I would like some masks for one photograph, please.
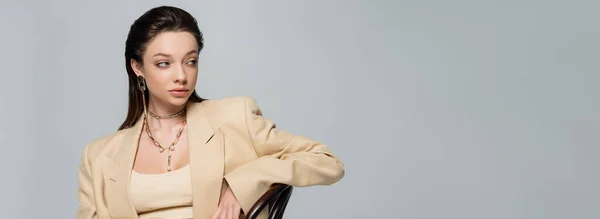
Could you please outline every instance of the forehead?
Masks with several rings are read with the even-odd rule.
[[[149,42],[146,48],[145,52],[145,56],[152,56],[157,53],[162,53],[170,55],[174,57],[183,56],[189,52],[193,50],[197,50],[198,46],[196,41],[194,37],[191,33],[187,32],[164,32],[159,34],[153,39]]]

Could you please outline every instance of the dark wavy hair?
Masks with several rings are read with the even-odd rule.
[[[133,22],[130,28],[126,41],[125,54],[125,62],[129,83],[129,100],[127,117],[118,130],[126,129],[134,125],[137,120],[141,117],[144,107],[142,97],[148,102],[149,95],[142,96],[141,91],[137,88],[137,76],[132,69],[131,62],[132,59],[139,63],[143,63],[142,56],[149,42],[159,34],[164,32],[175,31],[182,31],[191,33],[196,39],[198,47],[198,54],[204,46],[202,33],[199,28],[196,19],[186,11],[176,7],[170,6],[161,6],[150,9]],[[187,102],[201,102],[206,99],[201,98],[194,90]]]

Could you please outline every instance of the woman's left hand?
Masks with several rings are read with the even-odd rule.
[[[240,215],[241,210],[241,206],[230,188],[225,182],[221,192],[221,199],[217,210],[211,219],[238,219]]]

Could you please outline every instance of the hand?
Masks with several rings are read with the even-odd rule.
[[[225,182],[222,189],[220,202],[217,210],[211,219],[238,219],[240,215],[241,207],[237,199],[230,188],[226,182]]]

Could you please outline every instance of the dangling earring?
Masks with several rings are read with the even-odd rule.
[[[137,75],[138,89],[141,91],[143,104],[144,110],[144,116],[147,116],[147,113],[145,97],[145,92],[147,89],[146,83],[144,77],[140,75],[138,77]]]

